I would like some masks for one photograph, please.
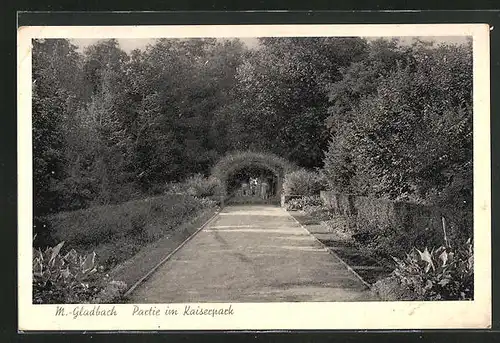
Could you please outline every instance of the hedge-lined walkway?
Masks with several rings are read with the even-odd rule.
[[[217,302],[327,301],[357,301],[376,300],[362,282],[306,230],[285,211],[277,206],[267,205],[227,206],[210,225],[201,231],[144,283],[131,294],[129,301],[133,303]]]

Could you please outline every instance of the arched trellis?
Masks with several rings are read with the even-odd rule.
[[[245,151],[241,152],[236,152],[228,154],[223,157],[216,163],[212,169],[212,176],[220,180],[222,187],[222,191],[223,195],[227,195],[227,183],[229,177],[239,170],[249,167],[256,167],[269,170],[271,172],[277,177],[277,190],[281,189],[283,179],[286,173],[297,169],[294,164],[283,158],[271,153],[261,153],[249,151]]]

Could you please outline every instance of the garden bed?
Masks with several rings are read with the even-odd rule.
[[[199,228],[218,212],[219,208],[211,208],[203,211],[196,217],[172,230],[166,235],[155,242],[144,247],[136,254],[131,258],[118,265],[109,272],[109,276],[114,280],[125,282],[129,289],[138,282],[151,270],[160,263],[167,256],[173,252],[187,239],[191,236],[196,233]],[[127,299],[121,299],[124,301]]]
[[[372,284],[388,276],[393,270],[378,262],[374,257],[358,248],[353,240],[343,235],[337,233],[335,229],[325,224],[325,223],[302,211],[289,211],[290,214],[333,253],[343,260],[347,264],[368,284]]]
[[[169,194],[162,196],[132,201],[117,205],[96,207],[77,211],[60,213],[42,218],[37,218],[36,224],[42,227],[35,228],[35,232],[46,232],[42,241],[39,237],[34,240],[34,246],[44,251],[47,245],[52,246],[63,241],[62,249],[57,250],[61,263],[61,270],[47,270],[48,274],[52,274],[49,284],[43,279],[43,288],[52,293],[60,291],[50,285],[56,281],[56,274],[66,277],[65,269],[70,261],[65,257],[71,250],[83,256],[93,255],[92,263],[97,271],[87,281],[91,287],[100,288],[111,282],[120,281],[121,289],[129,287],[139,279],[146,272],[172,251],[188,237],[218,209],[214,201],[182,194]],[[53,268],[50,264],[50,253],[43,268]],[[106,296],[100,298],[115,302],[115,297]],[[43,295],[37,298],[44,303]]]
[[[393,301],[398,300],[471,300],[474,296],[473,244],[470,238],[465,241],[455,234],[467,231],[455,225],[450,236],[446,235],[446,221],[443,216],[441,234],[445,236],[439,246],[436,238],[439,234],[436,230],[415,228],[411,225],[400,226],[384,225],[377,222],[384,222],[379,212],[375,211],[360,217],[360,213],[351,209],[341,211],[319,204],[317,196],[309,196],[298,199],[292,199],[286,206],[287,210],[312,234],[353,269],[352,270],[383,300]],[[426,214],[415,211],[415,216],[411,216],[412,211],[407,211],[404,219],[408,222],[427,219]],[[374,220],[378,224],[366,227],[366,218]],[[397,204],[404,208],[405,204]],[[377,203],[377,199],[370,202]]]

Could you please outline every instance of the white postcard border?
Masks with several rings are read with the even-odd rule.
[[[74,26],[22,27],[18,29],[18,204],[18,308],[19,330],[249,330],[330,329],[403,329],[458,328],[486,328],[491,326],[491,202],[490,147],[489,28],[487,24],[355,25],[304,25],[249,25],[155,26]],[[70,315],[56,316],[57,305],[32,305],[32,200],[31,62],[31,38],[110,38],[251,37],[260,36],[340,36],[347,37],[362,36],[366,37],[417,36],[473,36],[474,138],[474,211],[475,276],[475,301],[419,302],[328,302],[282,303],[180,304],[155,304],[139,305],[144,309],[155,307],[161,310],[161,316],[132,316],[134,305],[100,305],[100,309],[110,310],[114,307],[117,315],[103,316],[77,316],[82,306],[90,310],[95,305],[64,305],[64,310]],[[182,315],[186,305],[196,308],[232,308],[234,314],[217,316]],[[173,316],[163,314],[166,308],[179,310],[179,315]],[[76,307],[77,319],[73,312]]]

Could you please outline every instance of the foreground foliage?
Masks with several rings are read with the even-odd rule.
[[[400,282],[403,287],[408,289],[416,294],[419,299],[426,300],[472,300],[474,296],[474,260],[473,245],[469,239],[466,243],[453,248],[444,245],[434,250],[429,251],[427,247],[422,251],[415,248],[402,259],[394,257],[396,264],[396,268],[393,274]]]
[[[33,250],[33,303],[85,303],[92,302],[98,296],[100,301],[113,301],[120,297],[127,285],[119,282],[107,280],[106,276],[102,272],[102,267],[98,267],[95,251],[86,255],[82,255],[72,249],[65,254],[60,253],[65,241],[58,243],[55,247],[47,247],[43,250],[39,248]],[[113,292],[109,291],[113,288]]]

